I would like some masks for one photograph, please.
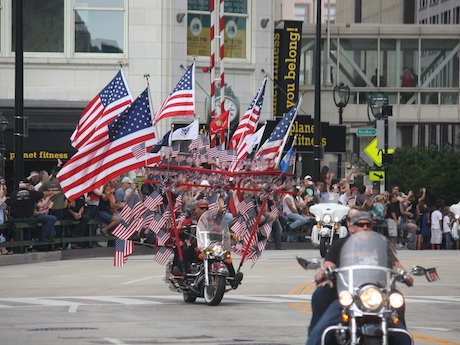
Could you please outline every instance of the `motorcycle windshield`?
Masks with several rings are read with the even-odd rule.
[[[333,192],[326,192],[321,194],[320,203],[339,203],[340,194]]]
[[[343,246],[340,255],[340,273],[337,280],[338,291],[345,290],[351,291],[356,288],[358,288],[365,284],[374,284],[380,287],[387,287],[390,283],[390,272],[396,259],[393,248],[386,238],[372,231],[362,231],[350,236]]]
[[[229,250],[231,246],[230,233],[227,223],[224,219],[223,215],[219,212],[211,210],[208,210],[202,214],[197,225],[196,231],[197,241],[197,245],[200,250],[207,248],[211,243],[215,243],[217,242],[221,244],[224,250]]]

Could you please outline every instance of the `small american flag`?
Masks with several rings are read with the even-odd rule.
[[[122,267],[126,262],[129,256],[133,253],[134,249],[134,242],[130,240],[124,240],[117,238],[116,237],[115,241],[114,252],[114,266],[118,267]]]
[[[169,232],[164,230],[160,230],[156,237],[157,241],[157,246],[161,247],[166,245],[168,242],[170,238],[170,234]]]
[[[132,148],[132,152],[135,158],[139,159],[143,157],[146,153],[145,147],[145,143],[140,143],[142,144],[136,145]]]
[[[153,211],[155,211],[158,206],[163,203],[163,196],[156,190],[154,190],[144,201],[144,206],[150,210]]]
[[[254,204],[252,199],[249,197],[248,197],[238,204],[236,207],[237,212],[243,215],[247,213],[250,209],[254,208]]]
[[[166,220],[161,213],[156,213],[154,219],[153,218],[149,226],[149,229],[155,233],[159,233],[166,223]]]
[[[157,124],[160,120],[171,117],[184,116],[195,116],[195,64],[193,63],[186,72],[172,91],[159,109],[154,118],[154,124]]]
[[[155,261],[161,265],[163,265],[167,263],[169,258],[173,253],[172,249],[171,249],[167,247],[160,247],[158,251],[155,256]]]

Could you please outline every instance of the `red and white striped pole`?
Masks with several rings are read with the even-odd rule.
[[[220,102],[221,100],[220,109],[221,109],[220,113],[223,114],[225,111],[225,102],[224,104],[225,96],[225,86],[224,63],[224,51],[225,31],[224,8],[224,0],[220,0],[219,9],[219,39],[220,45],[219,49],[220,69]],[[222,144],[225,140],[225,135],[226,131],[221,131],[220,144]],[[230,127],[230,119],[228,119],[228,132]]]
[[[215,104],[216,102],[216,97],[215,76],[216,72],[215,70],[216,48],[216,40],[215,42],[216,36],[216,10],[215,6],[216,0],[209,0],[210,12],[210,63],[211,67],[210,71],[211,89],[210,93],[211,97],[211,122],[215,118],[216,114]],[[211,139],[210,146],[215,148],[216,144],[215,135],[211,135]]]

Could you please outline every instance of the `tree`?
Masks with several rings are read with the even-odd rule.
[[[407,192],[412,189],[417,198],[420,194],[420,188],[425,187],[427,190],[426,202],[432,206],[436,199],[444,199],[447,205],[458,203],[460,199],[460,180],[458,176],[460,171],[460,153],[449,151],[439,151],[434,155],[424,148],[403,147],[405,148],[398,148],[393,155],[393,160],[388,169],[389,186],[398,185],[402,191]]]

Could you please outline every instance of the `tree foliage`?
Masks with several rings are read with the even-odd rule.
[[[426,200],[428,204],[433,205],[436,199],[444,199],[447,205],[458,203],[460,199],[460,153],[455,151],[439,151],[431,152],[424,148],[403,147],[396,150],[393,155],[393,161],[388,167],[388,186],[398,185],[402,191],[407,192],[411,189],[417,198],[420,194],[420,188],[425,187],[427,191]]]

